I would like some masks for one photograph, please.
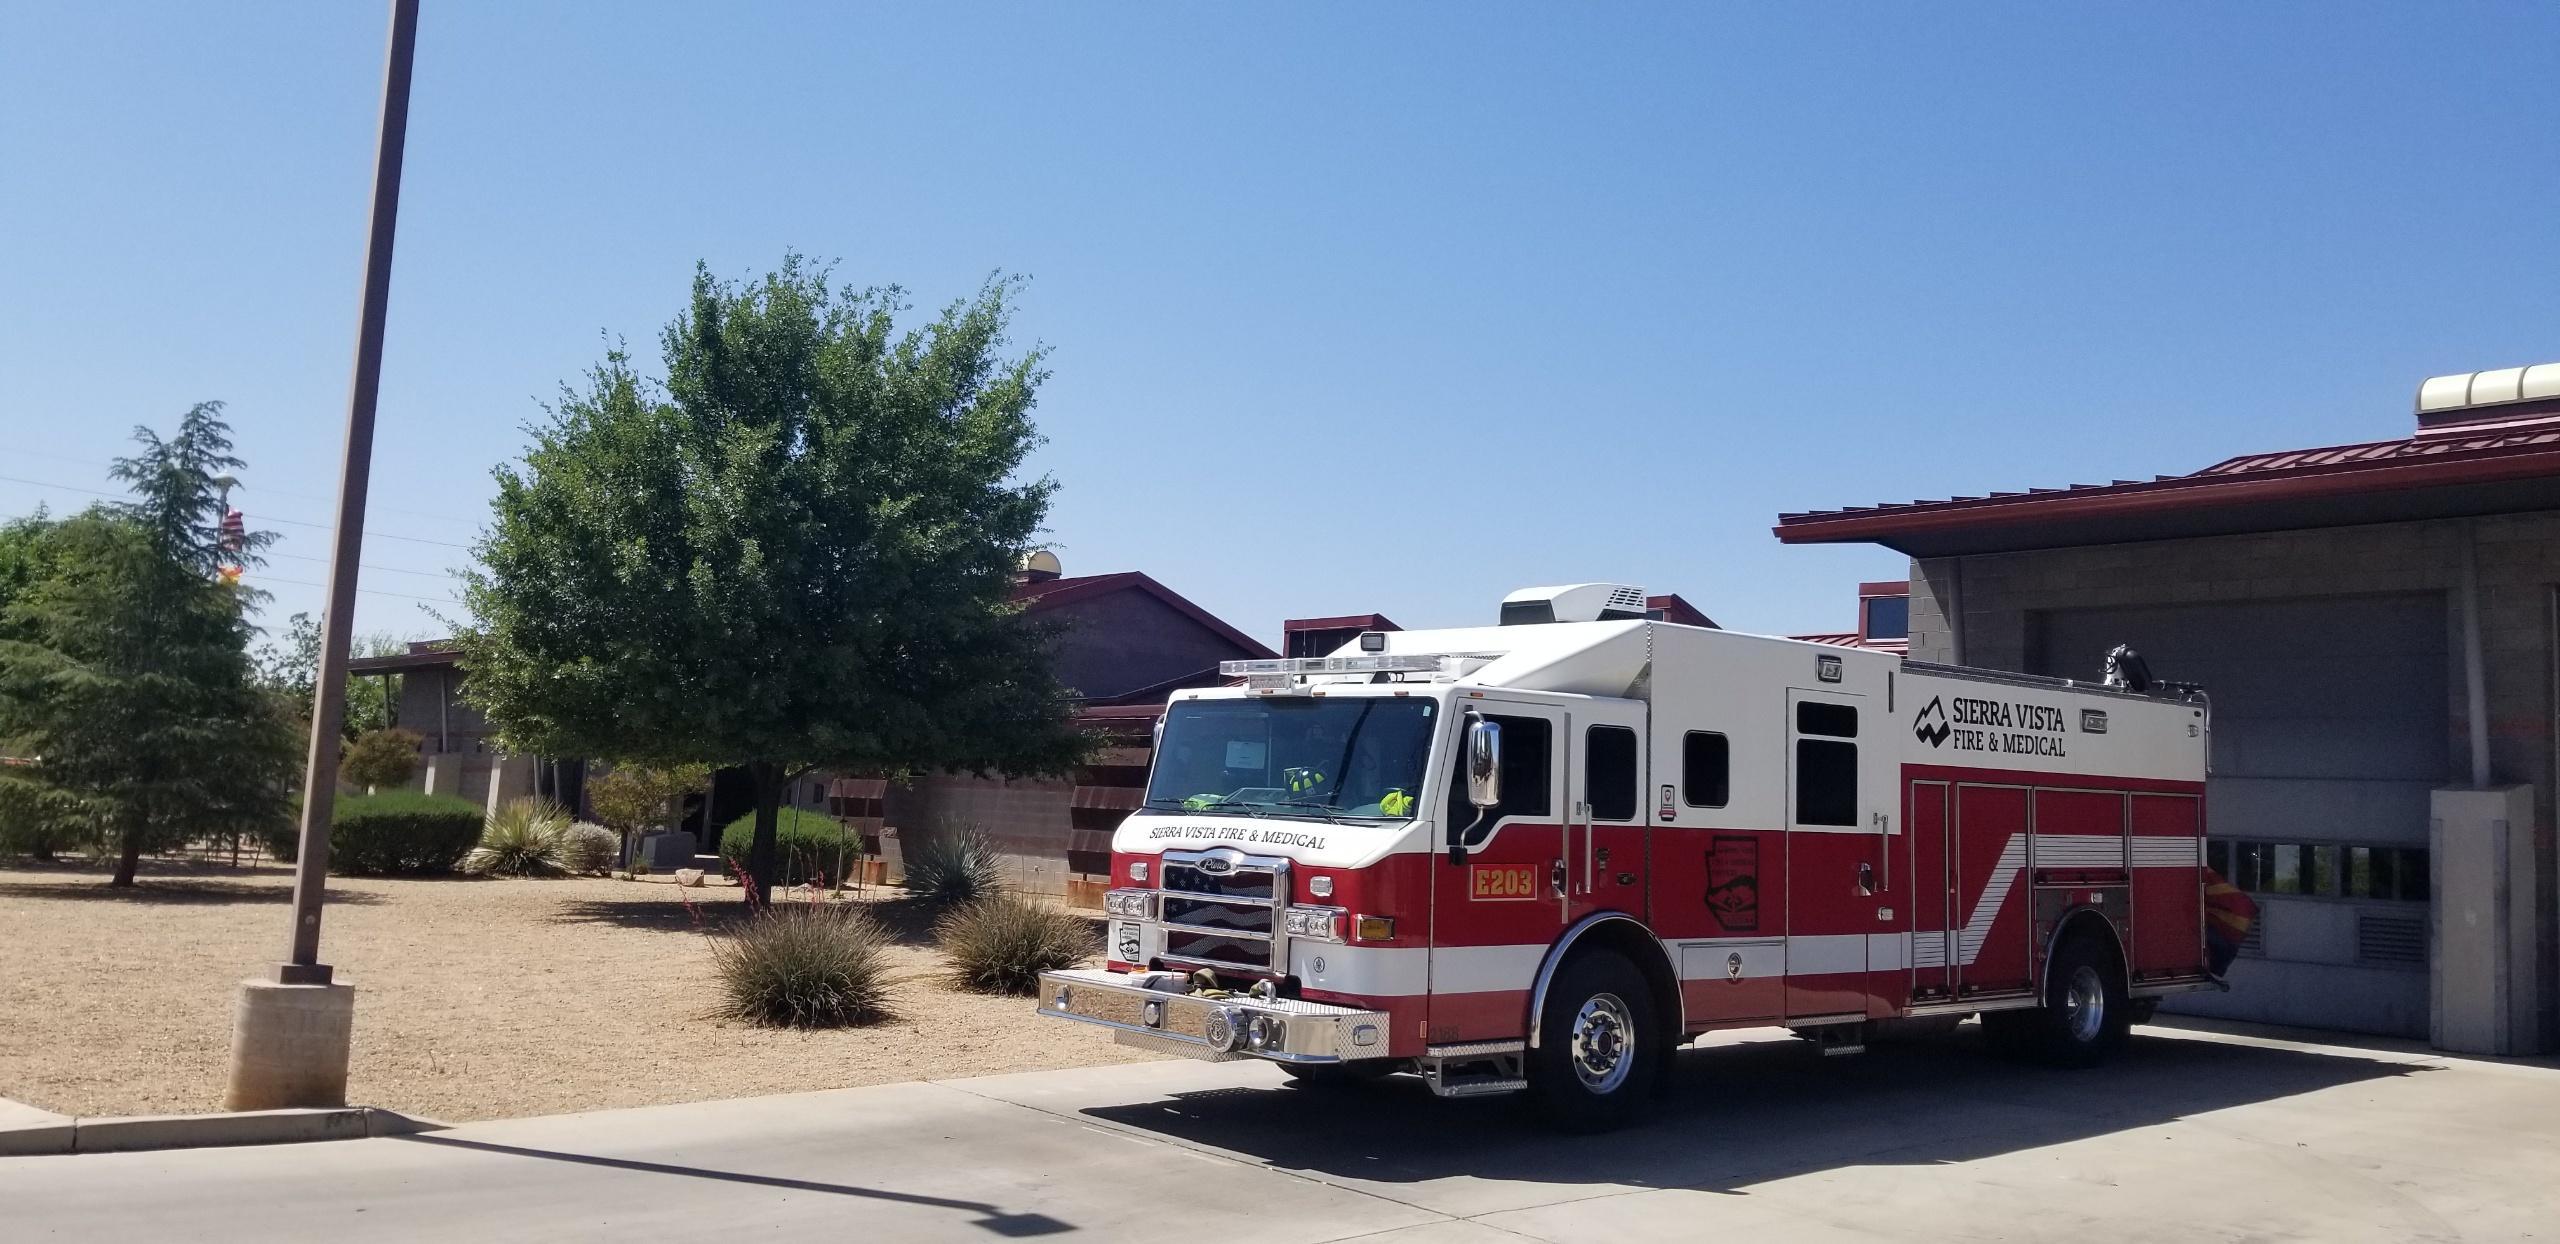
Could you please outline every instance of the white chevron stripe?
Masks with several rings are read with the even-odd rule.
[[[1967,966],[1974,964],[2025,863],[2026,835],[2012,835],[2006,842],[1956,939],[1956,963]],[[2035,862],[2038,867],[2099,868],[2126,866],[2126,839],[2111,836],[2034,834]],[[2131,866],[2138,868],[2193,867],[2201,863],[2202,839],[2185,837],[2136,837],[2131,840]],[[1913,967],[1946,967],[1945,950],[1925,931],[1913,937]]]

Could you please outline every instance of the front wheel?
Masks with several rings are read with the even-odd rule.
[[[1615,952],[1595,950],[1572,958],[1552,981],[1539,1024],[1539,1044],[1528,1055],[1528,1094],[1535,1109],[1550,1124],[1569,1131],[1598,1132],[1622,1125],[1638,1113],[1666,1056],[1648,982],[1632,963]]]

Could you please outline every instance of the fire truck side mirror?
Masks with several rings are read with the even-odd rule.
[[[1499,724],[1472,713],[1468,716],[1466,733],[1468,794],[1469,803],[1480,810],[1498,806],[1501,801],[1501,776],[1500,772],[1501,730]]]

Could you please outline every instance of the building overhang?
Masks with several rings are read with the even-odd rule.
[[[1784,544],[1872,542],[1922,558],[2463,517],[2560,509],[2560,431],[2545,428],[2461,439],[2433,437],[2236,458],[2192,475],[1781,516],[1774,532]]]

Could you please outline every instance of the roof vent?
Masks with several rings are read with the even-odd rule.
[[[2416,396],[2416,412],[2422,432],[2439,428],[2458,428],[2468,432],[2507,423],[2523,421],[2543,422],[2560,413],[2560,362],[2432,377],[2422,383]]]
[[[1618,620],[1643,620],[1647,615],[1647,598],[1642,588],[1610,583],[1587,583],[1521,589],[1508,594],[1501,603],[1500,625],[1511,625]]]

